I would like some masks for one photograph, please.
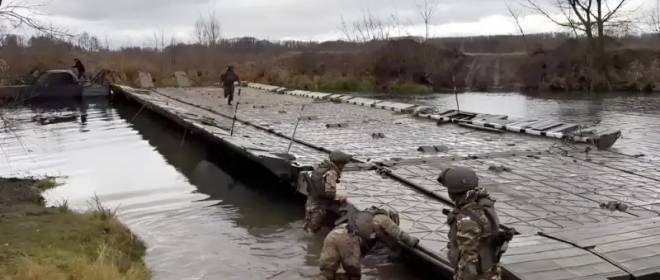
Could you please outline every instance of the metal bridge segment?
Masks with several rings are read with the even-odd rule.
[[[247,153],[285,153],[297,120],[302,116],[292,149],[298,166],[312,166],[327,156],[326,151],[342,150],[355,155],[361,164],[347,170],[342,179],[342,191],[357,208],[364,208],[374,205],[394,208],[401,213],[401,227],[421,239],[422,254],[439,260],[436,265],[446,264],[445,251],[447,228],[441,209],[448,207],[445,191],[435,180],[443,164],[467,165],[477,170],[483,184],[498,201],[496,206],[504,224],[516,228],[521,234],[515,238],[503,260],[504,267],[519,279],[609,279],[616,276],[641,279],[660,270],[652,252],[660,252],[660,245],[655,243],[652,232],[660,210],[660,188],[656,185],[660,176],[660,164],[628,155],[604,151],[583,152],[586,145],[564,147],[559,141],[515,133],[496,134],[450,124],[438,126],[436,119],[415,117],[421,106],[368,99],[355,99],[346,96],[294,91],[262,85],[251,85],[262,89],[244,89],[241,98],[234,138],[227,133],[235,108],[224,104],[219,90],[214,88],[166,89],[144,92],[124,87],[122,92],[152,110],[184,126],[206,131],[212,136],[244,148]],[[603,229],[599,241],[590,246],[575,246],[587,227]],[[602,209],[599,204],[608,201],[620,201],[630,207],[624,212]],[[639,235],[619,230],[620,225],[640,228]],[[538,124],[544,127],[557,125],[549,122]],[[424,152],[423,147],[442,147]],[[299,113],[303,103],[306,111]]]

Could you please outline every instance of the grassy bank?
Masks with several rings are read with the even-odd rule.
[[[83,213],[70,211],[65,203],[57,207],[45,207],[41,191],[58,186],[55,182],[50,180],[43,181],[15,179],[0,179],[0,279],[82,279],[137,279],[148,279],[151,275],[142,260],[145,253],[145,248],[141,241],[117,220],[113,212],[103,208],[96,200],[91,209]]]

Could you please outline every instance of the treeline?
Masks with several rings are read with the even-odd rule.
[[[494,36],[451,38],[429,38],[408,37],[362,42],[349,42],[341,41],[319,42],[286,41],[276,42],[253,38],[219,39],[204,43],[160,43],[150,47],[108,48],[106,43],[91,35],[81,36],[74,40],[64,40],[49,36],[25,38],[15,35],[6,35],[0,39],[0,57],[8,66],[0,76],[3,84],[28,83],[33,73],[50,69],[70,68],[74,57],[80,58],[86,65],[90,74],[103,70],[111,70],[115,82],[131,84],[136,81],[139,71],[150,72],[158,86],[175,86],[173,72],[185,70],[196,85],[211,85],[218,82],[219,76],[228,64],[234,64],[243,79],[303,89],[325,91],[343,91],[418,92],[447,91],[454,89],[487,91],[506,90],[610,90],[647,91],[656,89],[660,83],[660,36],[650,35],[609,38],[605,47],[606,66],[595,74],[584,58],[590,50],[585,40],[568,34],[558,33],[521,36]]]

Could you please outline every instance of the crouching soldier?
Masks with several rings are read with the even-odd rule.
[[[451,167],[444,170],[437,181],[446,187],[449,195],[455,205],[455,209],[451,211],[445,210],[448,217],[447,223],[450,227],[448,248],[448,257],[454,269],[454,280],[501,280],[501,270],[499,264],[500,258],[505,251],[509,241],[513,238],[514,230],[501,231],[499,220],[494,207],[495,200],[491,199],[486,190],[478,186],[478,177],[474,171],[465,167]]]
[[[306,179],[307,189],[307,197],[305,219],[305,223],[304,227],[306,231],[313,233],[317,232],[326,225],[330,227],[334,225],[334,221],[338,215],[339,201],[344,198],[336,196],[336,191],[342,171],[345,165],[351,161],[352,157],[342,152],[334,151],[329,155],[329,160],[325,160],[312,172],[310,177]]]
[[[416,247],[419,242],[417,238],[411,236],[407,233],[399,228],[399,216],[397,212],[373,207],[363,211],[352,213],[338,221],[338,225],[328,234],[324,241],[320,259],[321,279],[325,280],[346,279],[354,280],[361,279],[361,257],[367,253],[377,240],[390,244],[402,243],[412,248]],[[345,272],[345,275],[338,274],[340,264]]]

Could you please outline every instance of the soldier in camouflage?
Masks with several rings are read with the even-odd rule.
[[[305,219],[304,227],[306,231],[313,233],[318,232],[324,225],[333,226],[333,220],[329,216],[329,212],[337,212],[339,204],[338,201],[342,199],[336,195],[337,186],[344,166],[352,160],[351,156],[339,151],[335,151],[330,154],[329,160],[324,160],[312,173],[307,184],[307,197]]]
[[[329,233],[324,242],[320,260],[321,280],[347,279],[354,280],[361,278],[361,267],[360,260],[362,255],[367,253],[377,240],[383,241],[389,244],[397,244],[401,243],[412,248],[416,247],[420,240],[399,229],[399,214],[395,211],[381,209],[376,207],[372,207],[363,211],[349,214],[338,221],[338,225],[334,230]],[[346,274],[338,274],[340,264]]]
[[[454,280],[501,280],[501,272],[499,261],[513,235],[513,230],[501,231],[499,220],[494,208],[494,201],[484,189],[479,187],[478,177],[474,171],[465,167],[451,167],[444,170],[437,180],[447,188],[450,197],[455,203],[455,209],[449,213],[447,222],[450,227],[448,249],[448,257],[454,267]]]

